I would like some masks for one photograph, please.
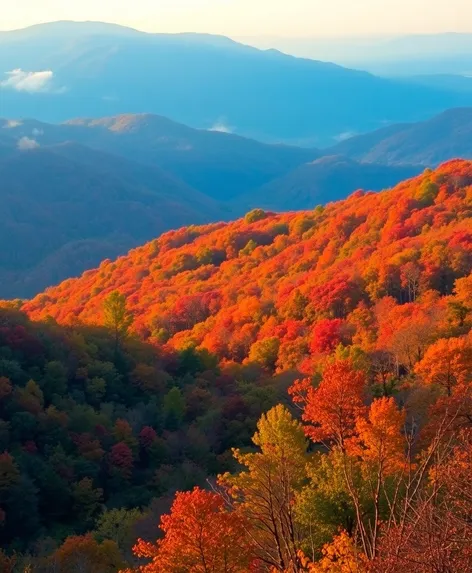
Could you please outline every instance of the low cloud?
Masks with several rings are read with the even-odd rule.
[[[7,120],[3,126],[4,129],[13,129],[22,125],[22,122],[17,120]]]
[[[222,121],[218,121],[208,130],[211,131],[223,133],[233,133],[233,128],[229,126],[224,122]]]
[[[21,92],[35,93],[52,91],[52,83],[54,75],[52,71],[50,70],[31,72],[25,71],[21,69],[16,69],[5,73],[8,78],[0,82],[0,88],[11,89]]]
[[[17,147],[20,151],[25,151],[35,149],[39,147],[40,147],[39,143],[34,139],[24,136],[18,140]]]
[[[42,129],[34,128],[33,127],[32,134],[34,136],[40,136],[44,134],[44,131]]]
[[[356,132],[348,131],[346,132],[344,132],[336,136],[334,139],[339,142],[342,142],[352,138],[355,136],[356,136]]]

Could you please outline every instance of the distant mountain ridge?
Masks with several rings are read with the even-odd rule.
[[[0,297],[26,297],[44,287],[80,273],[108,257],[115,257],[158,233],[184,225],[207,222],[225,217],[225,213],[216,202],[163,171],[104,153],[91,150],[75,143],[62,144],[21,150],[7,146],[0,148],[0,205],[3,221],[0,230],[0,240],[3,246],[0,256]]]
[[[137,162],[154,166],[173,173],[189,185],[219,200],[225,200],[247,191],[254,189],[302,164],[320,156],[319,150],[277,145],[269,145],[235,135],[217,131],[197,130],[172,121],[167,118],[150,114],[127,114],[97,119],[74,119],[58,125],[30,120],[15,122],[0,119],[0,135],[4,132],[8,138],[17,140],[23,137],[33,138],[40,145],[52,145],[69,141],[73,141],[97,150],[118,155]]]
[[[266,184],[248,198],[248,202],[251,207],[259,207],[279,211],[288,211],[310,209],[319,204],[344,199],[352,193],[360,189],[374,191],[380,191],[394,186],[401,181],[420,174],[423,168],[415,165],[393,166],[361,163],[340,155],[334,156],[324,156],[312,162],[304,164],[282,177]]]
[[[449,110],[427,121],[418,123],[393,125],[364,135],[357,136],[340,143],[331,149],[332,154],[342,154],[364,162],[390,164],[415,164],[433,167],[449,159],[459,157],[466,159],[472,159],[472,107]]]
[[[299,38],[273,37],[254,37],[240,38],[240,41],[262,48],[275,47],[286,53],[301,57],[332,61],[344,66],[365,70],[383,77],[396,77],[420,75],[447,74],[470,74],[472,70],[472,33],[444,33],[389,35],[379,35],[360,37],[303,37]]]
[[[148,34],[98,23],[75,23],[59,22],[14,32],[0,33],[0,75],[21,69],[23,73],[51,72],[42,79],[41,89],[35,91],[30,79],[29,89],[16,89],[10,76],[3,75],[2,114],[11,117],[34,117],[47,121],[62,121],[74,116],[102,117],[130,112],[152,112],[199,128],[210,128],[220,123],[237,133],[269,141],[289,141],[311,145],[330,145],[337,137],[349,132],[363,132],[377,128],[386,122],[413,121],[424,119],[449,107],[472,104],[472,95],[384,79],[329,63],[292,57],[275,50],[262,51],[221,37],[195,34]]]

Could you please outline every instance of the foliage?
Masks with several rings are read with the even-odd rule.
[[[99,545],[111,541],[117,544],[121,559],[130,559],[138,520],[148,539],[152,528],[137,516],[148,513],[156,500],[164,500],[176,490],[204,483],[207,476],[225,471],[231,467],[230,448],[235,445],[246,446],[260,414],[282,397],[284,392],[269,387],[260,368],[251,367],[251,373],[260,379],[259,394],[252,387],[239,382],[249,367],[242,366],[238,372],[215,364],[211,357],[191,351],[177,351],[165,345],[154,346],[120,334],[119,348],[115,347],[115,329],[77,326],[61,327],[52,322],[34,323],[17,310],[0,309],[0,537],[3,547],[36,554],[37,548],[50,539],[53,547],[74,536],[83,540],[84,551],[99,551],[92,541],[81,539],[90,531]]]
[[[352,436],[357,416],[362,412],[366,380],[365,374],[361,371],[355,369],[351,360],[342,360],[326,365],[321,382],[317,388],[313,387],[308,379],[296,384],[291,388],[291,392],[296,402],[304,404],[303,420],[309,424],[306,428],[306,432],[314,441],[333,442],[343,448],[347,439]]]
[[[196,488],[190,492],[183,492],[176,495],[169,515],[162,516],[160,527],[165,534],[164,538],[153,544],[139,540],[134,550],[137,556],[152,559],[151,563],[138,569],[143,573],[220,573],[243,573],[247,571],[251,560],[251,547],[244,521],[239,515],[232,514],[225,509],[222,496]]]
[[[254,220],[181,229],[81,277],[66,282],[21,306],[34,323],[8,303],[0,313],[0,474],[1,537],[11,558],[14,549],[32,551],[49,537],[58,546],[45,551],[50,555],[71,545],[67,537],[79,536],[86,554],[111,541],[132,568],[141,566],[129,554],[130,533],[142,539],[135,551],[149,561],[142,571],[240,571],[305,573],[311,571],[394,573],[415,568],[420,573],[462,573],[470,568],[470,432],[472,416],[471,308],[472,232],[472,164],[456,160],[381,194],[357,193],[346,200],[309,213],[267,214]],[[102,516],[119,509],[142,508],[146,518],[134,525],[124,515],[122,535],[103,527]],[[114,290],[121,316],[134,318],[123,330],[105,318],[103,304]],[[164,512],[161,538],[148,534]],[[287,391],[301,413],[299,422],[287,404]],[[212,491],[191,490],[209,479]],[[179,489],[172,510],[167,514],[171,495]],[[146,281],[135,277],[140,271],[146,272]],[[214,564],[206,570],[201,557]]]
[[[236,475],[227,474],[220,477],[220,483],[227,488],[232,499],[235,513],[243,515],[252,529],[251,536],[255,545],[254,554],[263,562],[271,565],[281,571],[291,566],[296,566],[299,561],[297,550],[300,539],[300,532],[296,522],[293,509],[295,492],[306,479],[306,442],[302,428],[285,407],[278,405],[260,418],[258,425],[258,429],[253,438],[254,445],[260,448],[258,452],[245,454],[237,450],[233,451],[235,458],[245,470]]]

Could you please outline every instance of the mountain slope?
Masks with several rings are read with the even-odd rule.
[[[319,151],[279,145],[269,145],[229,134],[196,130],[161,117],[149,115],[127,115],[93,120],[79,119],[59,125],[48,124],[33,120],[16,121],[0,120],[0,174],[2,181],[0,204],[3,209],[3,228],[0,232],[4,247],[0,256],[0,297],[27,297],[97,264],[104,258],[113,258],[171,228],[233,218],[246,212],[250,207],[262,205],[277,210],[306,208],[346,196],[361,187],[377,190],[418,172],[417,168],[360,165],[353,161],[325,159],[306,165],[319,155]]]
[[[456,279],[468,276],[472,270],[472,162],[456,160],[382,193],[356,193],[346,200],[310,211],[277,215],[255,210],[239,221],[190,228],[166,234],[114,262],[104,261],[99,267],[47,291],[24,305],[23,309],[36,320],[50,315],[62,323],[78,320],[93,324],[101,324],[104,298],[115,288],[126,294],[128,306],[135,318],[134,328],[142,337],[166,341],[178,348],[193,344],[200,345],[222,358],[240,362],[246,359],[261,361],[269,367],[283,370],[297,366],[307,357],[314,324],[322,322],[324,344],[332,345],[352,338],[355,331],[367,341],[376,328],[374,310],[384,296],[384,317],[397,305],[401,305],[407,321],[419,320],[422,312],[413,304],[420,295],[432,304],[436,297],[452,295]]]
[[[73,144],[19,150],[7,146],[0,162],[2,225],[0,229],[0,240],[3,246],[0,256],[0,297],[27,297],[66,277],[79,274],[105,257],[113,257],[169,228],[221,218],[223,212],[212,200],[158,169],[144,166]]]
[[[408,79],[419,84],[436,88],[452,90],[457,92],[461,91],[466,92],[472,92],[472,77],[469,75],[466,76],[449,74],[434,74],[430,75],[423,75],[413,76]]]
[[[346,155],[352,158],[367,162],[390,164],[419,164],[427,166],[434,166],[446,160],[456,157],[472,158],[472,107],[449,110],[427,121],[413,124],[394,125],[368,134],[351,138],[333,147],[332,152]]]
[[[270,182],[254,193],[247,196],[246,201],[249,207],[259,207],[280,211],[300,210],[313,208],[315,205],[343,199],[358,189],[377,191],[391,187],[403,180],[418,174],[422,171],[422,167],[410,166],[387,166],[374,164],[360,163],[341,156],[326,156],[309,163],[305,164],[292,171],[283,177]]]
[[[209,128],[221,122],[238,133],[274,141],[305,141],[312,145],[328,144],[341,134],[348,132],[361,132],[376,128],[386,122],[421,120],[449,107],[471,104],[471,96],[385,79],[319,61],[298,59],[273,50],[262,51],[222,38],[196,34],[172,35],[147,34],[113,29],[97,23],[69,24],[63,22],[1,35],[0,72],[6,74],[15,70],[23,70],[5,77],[2,93],[3,114],[12,117],[35,117],[48,121],[60,121],[76,115],[96,117],[131,112],[152,112],[198,127]],[[40,83],[18,83],[22,73],[45,71]]]
[[[285,52],[296,56],[335,62],[344,66],[365,70],[383,77],[395,77],[431,74],[469,74],[472,67],[472,33],[433,33],[431,34],[404,34],[394,37],[380,35],[359,37],[326,37],[286,38],[265,36],[245,38],[247,43],[263,48],[275,47]]]
[[[175,174],[178,178],[204,193],[220,200],[228,199],[257,188],[275,178],[284,175],[298,166],[319,156],[319,151],[279,145],[269,145],[230,134],[213,131],[196,130],[163,117],[146,114],[129,114],[98,119],[77,119],[61,125],[56,125],[30,120],[14,123],[0,120],[0,131],[18,140],[24,137],[33,138],[41,145],[63,143],[67,141],[74,141],[94,149],[118,155],[137,162],[160,167]]]

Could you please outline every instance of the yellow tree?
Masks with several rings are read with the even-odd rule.
[[[366,557],[356,546],[352,538],[342,531],[331,541],[322,548],[322,557],[317,563],[306,563],[306,569],[308,573],[367,573],[368,569],[368,561]]]
[[[237,475],[226,474],[218,480],[227,489],[235,511],[244,516],[250,526],[250,533],[259,561],[275,571],[284,571],[289,568],[295,573],[303,570],[299,555],[301,532],[295,518],[294,511],[295,494],[302,486],[306,478],[307,445],[302,427],[284,406],[278,405],[272,409],[259,420],[253,442],[260,450],[254,453],[243,453],[239,450],[234,450],[234,457],[246,469]]]
[[[103,306],[104,322],[105,326],[111,329],[114,335],[115,341],[115,350],[117,350],[120,339],[126,335],[133,321],[133,317],[127,308],[125,295],[121,294],[119,291],[115,290],[108,295],[104,301]]]
[[[68,537],[49,559],[50,569],[59,573],[69,573],[73,571],[92,573],[114,573],[125,565],[117,545],[114,541],[105,540],[101,543],[97,542],[90,533],[82,536],[74,536]]]

